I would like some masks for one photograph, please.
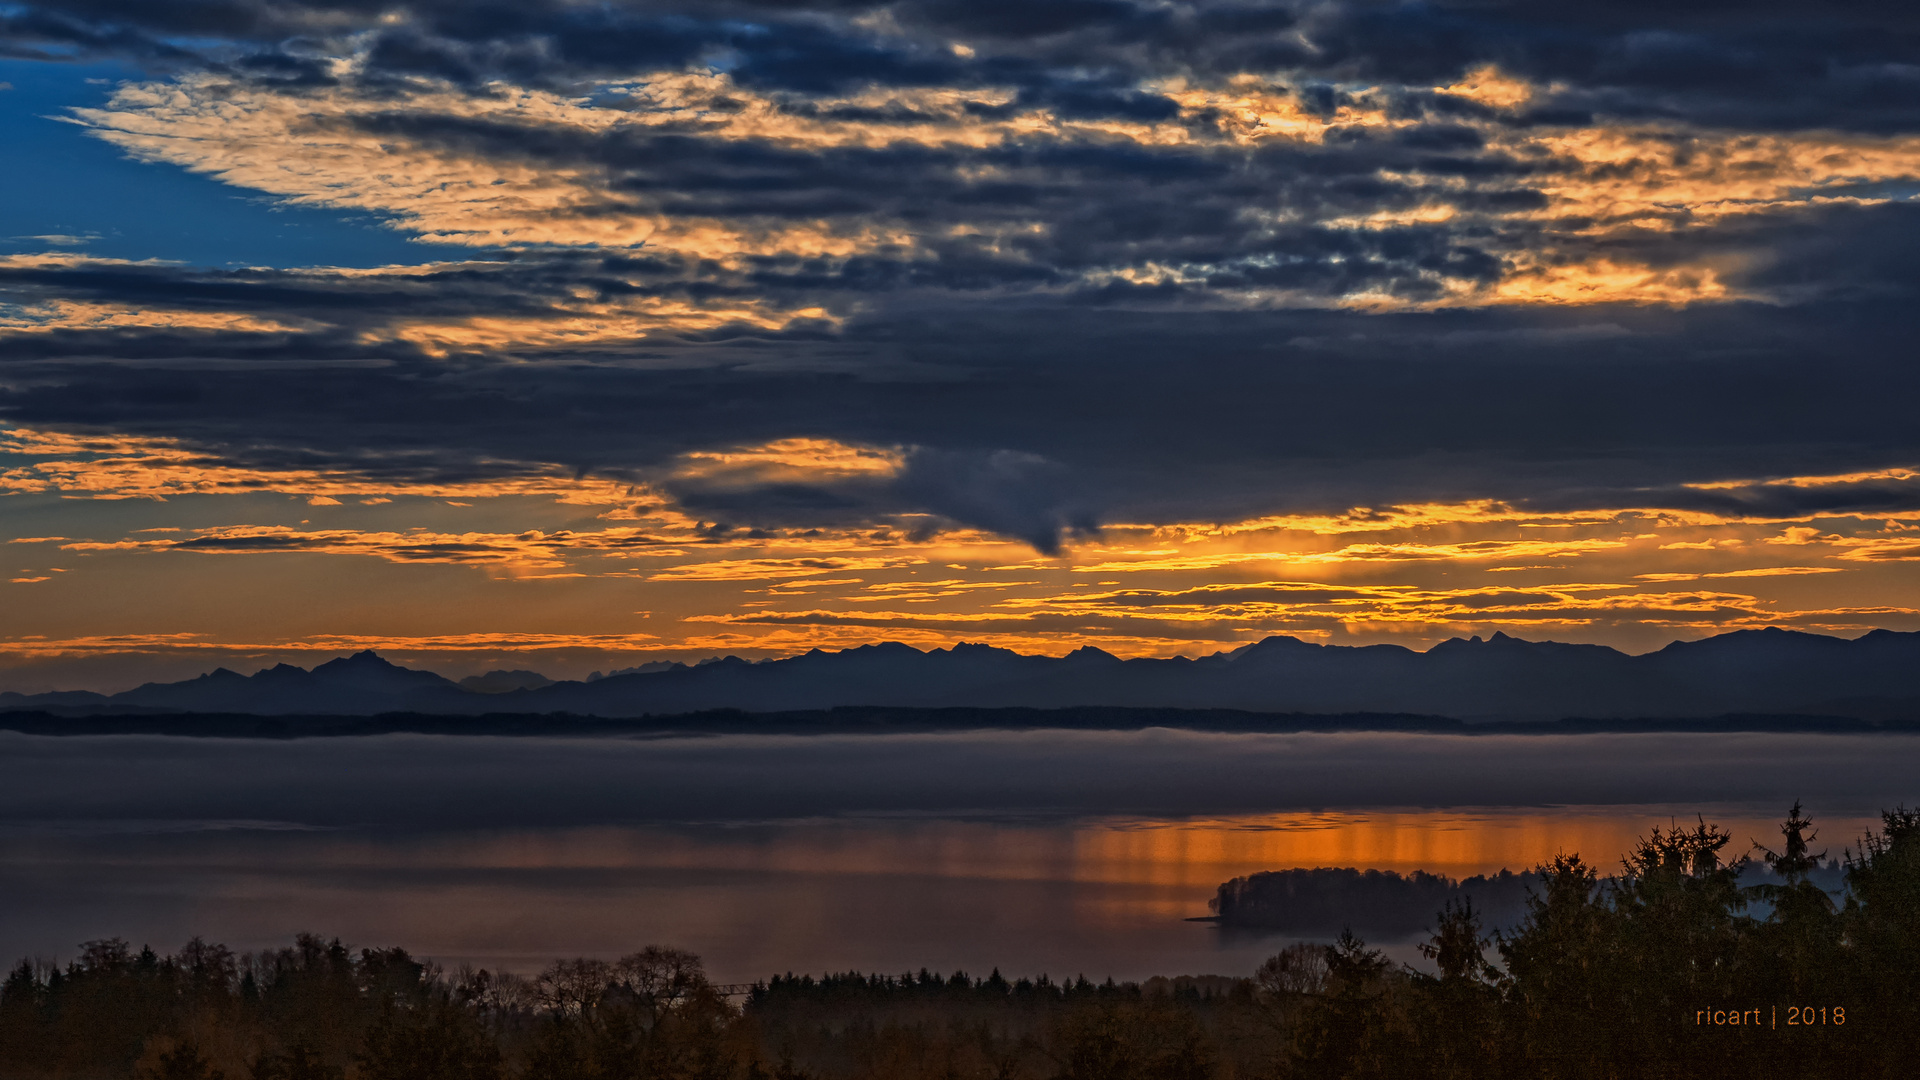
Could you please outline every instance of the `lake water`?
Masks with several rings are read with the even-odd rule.
[[[56,739],[0,734],[0,957],[71,958],[79,941],[114,934],[170,951],[195,934],[247,949],[283,944],[303,929],[365,945],[399,944],[441,962],[533,971],[555,956],[616,955],[656,942],[699,951],[716,980],[742,983],[780,972],[943,970],[1126,979],[1158,974],[1244,974],[1285,940],[1229,933],[1196,921],[1220,881],[1261,870],[1313,866],[1421,869],[1457,876],[1532,865],[1566,850],[1608,867],[1648,828],[1702,815],[1748,842],[1775,844],[1787,804],[1804,800],[1833,856],[1876,822],[1879,808],[1917,801],[1920,738],[1772,734],[1534,737],[1148,732],[991,732],[919,735],[566,740],[400,736],[279,742],[121,737]]]

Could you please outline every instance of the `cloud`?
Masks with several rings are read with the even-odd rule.
[[[84,435],[12,427],[0,430],[0,453],[27,461],[0,471],[0,494],[57,492],[66,495],[110,499],[142,498],[160,500],[179,495],[275,491],[303,495],[311,505],[341,505],[336,496],[382,492],[426,496],[544,496],[585,505],[631,505],[641,496],[632,485],[577,477],[559,465],[533,466],[504,462],[469,462],[464,476],[446,474],[433,460],[406,461],[388,454],[356,463],[336,460],[321,468],[285,459],[248,466],[190,446],[175,438],[99,434]],[[369,506],[393,501],[388,498],[361,500]]]
[[[1657,582],[1708,579],[1814,575],[1843,572],[1844,568],[1834,567],[1808,567],[1786,566],[1782,567],[1765,567],[1713,573],[1652,573],[1635,575],[1636,579]]]
[[[1920,561],[1920,538],[1885,537],[1881,538],[1851,537],[1832,540],[1835,545],[1845,549],[1836,557],[1845,560],[1860,562],[1891,562]]]
[[[642,550],[662,544],[660,539],[635,529],[618,528],[589,533],[531,531],[520,533],[445,533],[416,528],[403,531],[303,530],[291,527],[259,525],[195,529],[192,536],[118,541],[74,541],[61,544],[60,549],[84,553],[148,551],[240,554],[314,553],[375,556],[394,563],[445,563],[508,568],[553,568],[565,565],[565,555],[576,550]]]
[[[1564,496],[1535,506],[1575,507],[1589,501],[1594,505],[1623,505],[1630,502],[1649,509],[1680,511],[1731,520],[1790,520],[1818,515],[1861,515],[1904,514],[1920,511],[1920,473],[1908,467],[1831,476],[1788,477],[1776,480],[1738,480],[1688,484],[1663,488]]]
[[[1287,563],[1308,564],[1571,557],[1629,546],[1625,540],[1583,539],[1566,541],[1488,540],[1440,545],[1417,543],[1376,543],[1348,545],[1335,551],[1293,551],[1236,552],[1216,554],[1148,554],[1143,558],[1107,561],[1083,568],[1090,573],[1190,570],[1202,570],[1247,563]]]
[[[1729,13],[1632,6],[1071,3],[521,3],[510,10],[431,0],[384,12],[333,0],[173,4],[49,0],[0,14],[0,46],[17,59],[111,58],[140,73],[66,120],[154,169],[183,169],[284,204],[357,213],[431,246],[416,266],[207,268],[55,251],[0,257],[0,408],[8,419],[0,490],[22,498],[159,499],[275,492],[400,514],[403,499],[557,501],[665,544],[810,544],[795,557],[867,559],[865,547],[1016,540],[1063,561],[1111,536],[1154,554],[1089,559],[1145,573],[1260,574],[1263,561],[1412,576],[1496,560],[1613,559],[1655,527],[1817,521],[1821,537],[1920,512],[1910,339],[1920,227],[1920,93],[1899,7],[1820,9],[1771,2]],[[306,550],[551,568],[590,546],[541,528],[408,531],[200,533],[200,550]],[[1832,547],[1850,565],[1908,559],[1904,538]],[[1634,567],[1652,574],[1741,573],[1662,560]],[[1542,540],[1517,528],[1609,526]]]
[[[1067,640],[1218,641],[1274,633],[1323,637],[1396,625],[1411,628],[1486,626],[1566,630],[1624,622],[1717,630],[1780,624],[1859,626],[1860,611],[1812,608],[1784,610],[1753,595],[1693,590],[1650,591],[1641,583],[1579,582],[1518,586],[1425,587],[1407,584],[1352,584],[1306,581],[1266,581],[1241,584],[1191,584],[1173,588],[1134,588],[1092,591],[1044,587],[1031,593],[971,603],[955,582],[930,583],[918,592],[909,581],[866,587],[867,595],[835,598],[858,608],[753,609],[693,616],[687,621],[735,626],[871,628],[885,631],[1037,636],[1071,634]],[[959,601],[930,611],[871,608],[874,601]],[[1641,575],[1649,580],[1685,580],[1703,576],[1748,578],[1779,575],[1734,572],[1708,575]],[[1875,608],[1876,615],[1917,614],[1911,608]],[[966,583],[1004,589],[1043,582]],[[1829,573],[1828,568],[1786,568],[1786,573]]]
[[[44,636],[0,638],[0,655],[31,658],[109,656],[132,654],[236,654],[242,657],[285,656],[300,657],[308,665],[331,658],[371,650],[393,655],[592,650],[598,652],[620,652],[657,647],[658,636],[644,633],[585,634],[490,632],[432,635],[317,634],[276,639],[222,640],[200,632],[112,634],[57,638]]]
[[[841,558],[718,560],[665,568],[648,575],[652,581],[742,581],[799,578],[849,571],[881,569],[918,563],[925,560],[909,557],[871,557],[867,558]]]
[[[327,85],[344,74],[325,58],[358,42],[368,76],[395,82],[433,76],[478,90],[499,79],[558,88],[651,66],[672,69],[723,65],[751,86],[814,94],[852,85],[907,87],[1005,79],[1035,97],[1118,115],[1138,106],[1126,93],[1140,81],[1171,70],[1212,78],[1250,71],[1297,70],[1315,80],[1312,106],[1331,107],[1353,84],[1406,86],[1413,103],[1473,116],[1475,110],[1514,109],[1522,116],[1553,116],[1597,109],[1675,115],[1714,124],[1802,126],[1813,116],[1834,125],[1874,131],[1912,118],[1917,95],[1901,43],[1911,15],[1883,3],[1828,10],[1773,2],[1722,13],[1610,3],[1576,11],[1513,3],[1387,7],[1362,3],[1295,5],[1083,3],[1030,6],[921,2],[789,4],[745,2],[693,5],[633,1],[588,7],[552,0],[483,13],[449,0],[428,0],[391,13],[331,2],[165,6],[58,1],[19,5],[3,28],[14,54],[120,56],[162,66],[204,65],[263,84]],[[1524,99],[1502,83],[1534,87]]]
[[[1302,74],[1144,69],[1094,86],[1040,58],[881,65],[863,79],[840,67],[854,57],[913,54],[917,45],[876,53],[869,31],[810,22],[782,25],[783,50],[822,50],[818,75],[787,86],[749,59],[766,35],[723,44],[746,59],[722,69],[636,51],[629,67],[546,84],[524,67],[489,80],[416,42],[403,52],[440,60],[392,69],[398,53],[356,44],[324,87],[236,79],[230,68],[123,86],[105,107],[75,110],[72,120],[143,160],[178,165],[297,204],[367,211],[422,240],[490,249],[605,248],[683,263],[682,276],[744,271],[764,290],[798,286],[817,302],[772,313],[742,302],[718,311],[643,295],[536,320],[508,316],[415,329],[411,339],[430,349],[563,346],[595,331],[635,334],[655,325],[778,327],[784,318],[828,318],[862,295],[922,288],[1228,306],[1687,303],[1776,295],[1753,273],[1756,254],[1713,249],[1726,224],[1810,211],[1836,199],[1883,203],[1883,188],[1920,177],[1920,143],[1908,136],[1829,131],[1730,132],[1636,110],[1623,117],[1524,122],[1474,97],[1523,84],[1480,64],[1445,91],[1349,83],[1324,110]],[[712,25],[715,46],[736,32]]]

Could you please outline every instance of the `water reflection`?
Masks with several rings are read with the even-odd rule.
[[[1189,818],[1105,817],[1075,820],[885,814],[663,825],[416,831],[391,826],[314,829],[245,821],[18,823],[0,831],[0,920],[7,955],[71,956],[78,941],[115,932],[168,949],[197,933],[249,948],[278,944],[300,929],[320,930],[360,944],[400,943],[443,961],[532,970],[556,955],[624,953],[647,942],[671,942],[700,951],[722,981],[749,981],[777,971],[952,969],[1138,978],[1159,973],[1244,973],[1279,944],[1192,923],[1220,881],[1259,870],[1319,866],[1425,869],[1457,876],[1527,866],[1567,850],[1608,866],[1648,828],[1703,812],[1745,842],[1774,839],[1778,814],[1770,806],[1725,805],[1296,812]],[[1864,818],[1824,820],[1834,849],[1869,826]]]
[[[1914,801],[1920,738],[1763,733],[1540,736],[1425,736],[1384,733],[1059,732],[1045,731],[620,740],[406,736],[275,741],[118,737],[43,738],[0,733],[0,963],[25,954],[71,958],[79,941],[115,934],[171,949],[197,933],[247,949],[282,944],[301,929],[333,934],[360,945],[398,944],[442,960],[532,969],[559,955],[617,955],[653,941],[699,950],[722,981],[748,981],[779,971],[954,969],[1095,977],[1247,971],[1279,943],[1228,936],[1197,922],[1218,883],[1256,870],[1331,866],[1434,871],[1456,876],[1532,865],[1564,849],[1608,867],[1649,827],[1702,814],[1734,831],[1737,847],[1771,840],[1789,802],[1803,797],[1835,855],[1882,807]]]

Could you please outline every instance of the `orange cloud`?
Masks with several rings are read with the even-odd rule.
[[[255,469],[234,465],[171,438],[115,435],[85,435],[16,428],[0,430],[0,454],[36,459],[29,464],[0,470],[0,495],[20,493],[58,493],[106,499],[142,498],[164,500],[167,496],[275,491],[315,499],[336,499],[340,496],[401,494],[441,498],[464,497],[544,496],[582,505],[631,505],[643,493],[627,482],[578,477],[564,466],[495,462],[502,478],[462,483],[413,482],[341,469]]]
[[[1273,551],[1191,555],[1167,553],[1140,553],[1151,557],[1132,560],[1103,562],[1078,568],[1089,573],[1142,571],[1202,570],[1244,563],[1271,562],[1322,564],[1357,562],[1462,560],[1547,557],[1569,557],[1628,546],[1626,541],[1590,539],[1562,541],[1502,540],[1473,541],[1453,544],[1379,543],[1349,545],[1333,552],[1295,552]]]
[[[0,654],[21,657],[51,657],[125,653],[190,652],[258,654],[315,653],[352,653],[370,649],[386,653],[534,651],[573,649],[613,651],[660,648],[657,636],[643,633],[609,634],[477,633],[420,636],[326,634],[271,640],[223,640],[199,632],[91,635],[65,638],[37,636],[0,637]]]
[[[925,563],[925,559],[909,557],[846,558],[821,558],[725,560],[689,564],[661,569],[648,575],[650,580],[672,581],[739,581],[802,577],[848,571],[883,569]]]
[[[1638,580],[1659,581],[1675,581],[1703,579],[1790,576],[1837,573],[1843,572],[1843,568],[1785,566],[1756,568],[1722,572],[1702,573],[1649,573],[1634,575]]]
[[[1837,538],[1829,542],[1846,549],[1836,558],[1858,562],[1920,561],[1920,538],[1907,537],[1861,538]]]
[[[643,551],[661,544],[661,539],[636,529],[610,529],[592,533],[532,530],[520,533],[440,533],[418,528],[404,531],[304,530],[283,526],[235,526],[197,529],[192,537],[113,541],[78,541],[61,544],[61,549],[85,553],[123,551],[166,551],[240,555],[284,553],[312,553],[373,556],[397,563],[450,563],[484,566],[551,568],[563,566],[566,554],[613,549]]]

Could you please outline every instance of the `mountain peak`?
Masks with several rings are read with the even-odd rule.
[[[1319,650],[1326,647],[1291,635],[1270,635],[1258,641],[1234,650],[1231,655],[1259,652],[1268,652],[1280,650],[1292,650],[1296,651]]]
[[[1771,649],[1803,647],[1810,648],[1842,648],[1851,643],[1848,639],[1773,626],[1760,628],[1746,628],[1690,641],[1674,641],[1657,652],[1667,654],[1680,654],[1706,652],[1716,654],[1740,654],[1756,648]]]
[[[511,670],[492,670],[483,675],[466,677],[460,680],[458,685],[470,691],[493,694],[535,689],[554,684],[554,680],[550,679],[539,673],[522,669]]]
[[[315,675],[382,672],[392,670],[403,670],[380,656],[372,648],[343,657],[339,657],[315,666],[311,670],[311,674]]]
[[[1836,687],[1882,711],[1920,701],[1920,633],[1879,632],[1851,640],[1778,628],[1755,628],[1633,656],[1602,645],[1528,641],[1500,631],[1487,638],[1452,638],[1420,653],[1399,644],[1323,645],[1281,635],[1201,660],[1144,658],[1124,661],[1090,645],[1060,657],[1027,655],[975,642],[927,652],[898,641],[755,663],[738,657],[710,658],[694,669],[671,665],[658,677],[636,676],[556,684],[534,671],[499,670],[456,684],[431,671],[405,668],[368,649],[306,670],[286,664],[244,678],[223,670],[174,684],[149,684],[110,698],[114,705],[221,712],[370,714],[387,711],[474,713],[510,706],[513,711],[609,716],[668,715],[727,707],[752,712],[853,706],[1222,708],[1266,712],[1394,712],[1477,718],[1682,717],[1745,713],[1806,713],[1870,707],[1835,703]],[[73,704],[69,697],[8,698],[4,707]],[[473,690],[513,695],[491,700]]]

